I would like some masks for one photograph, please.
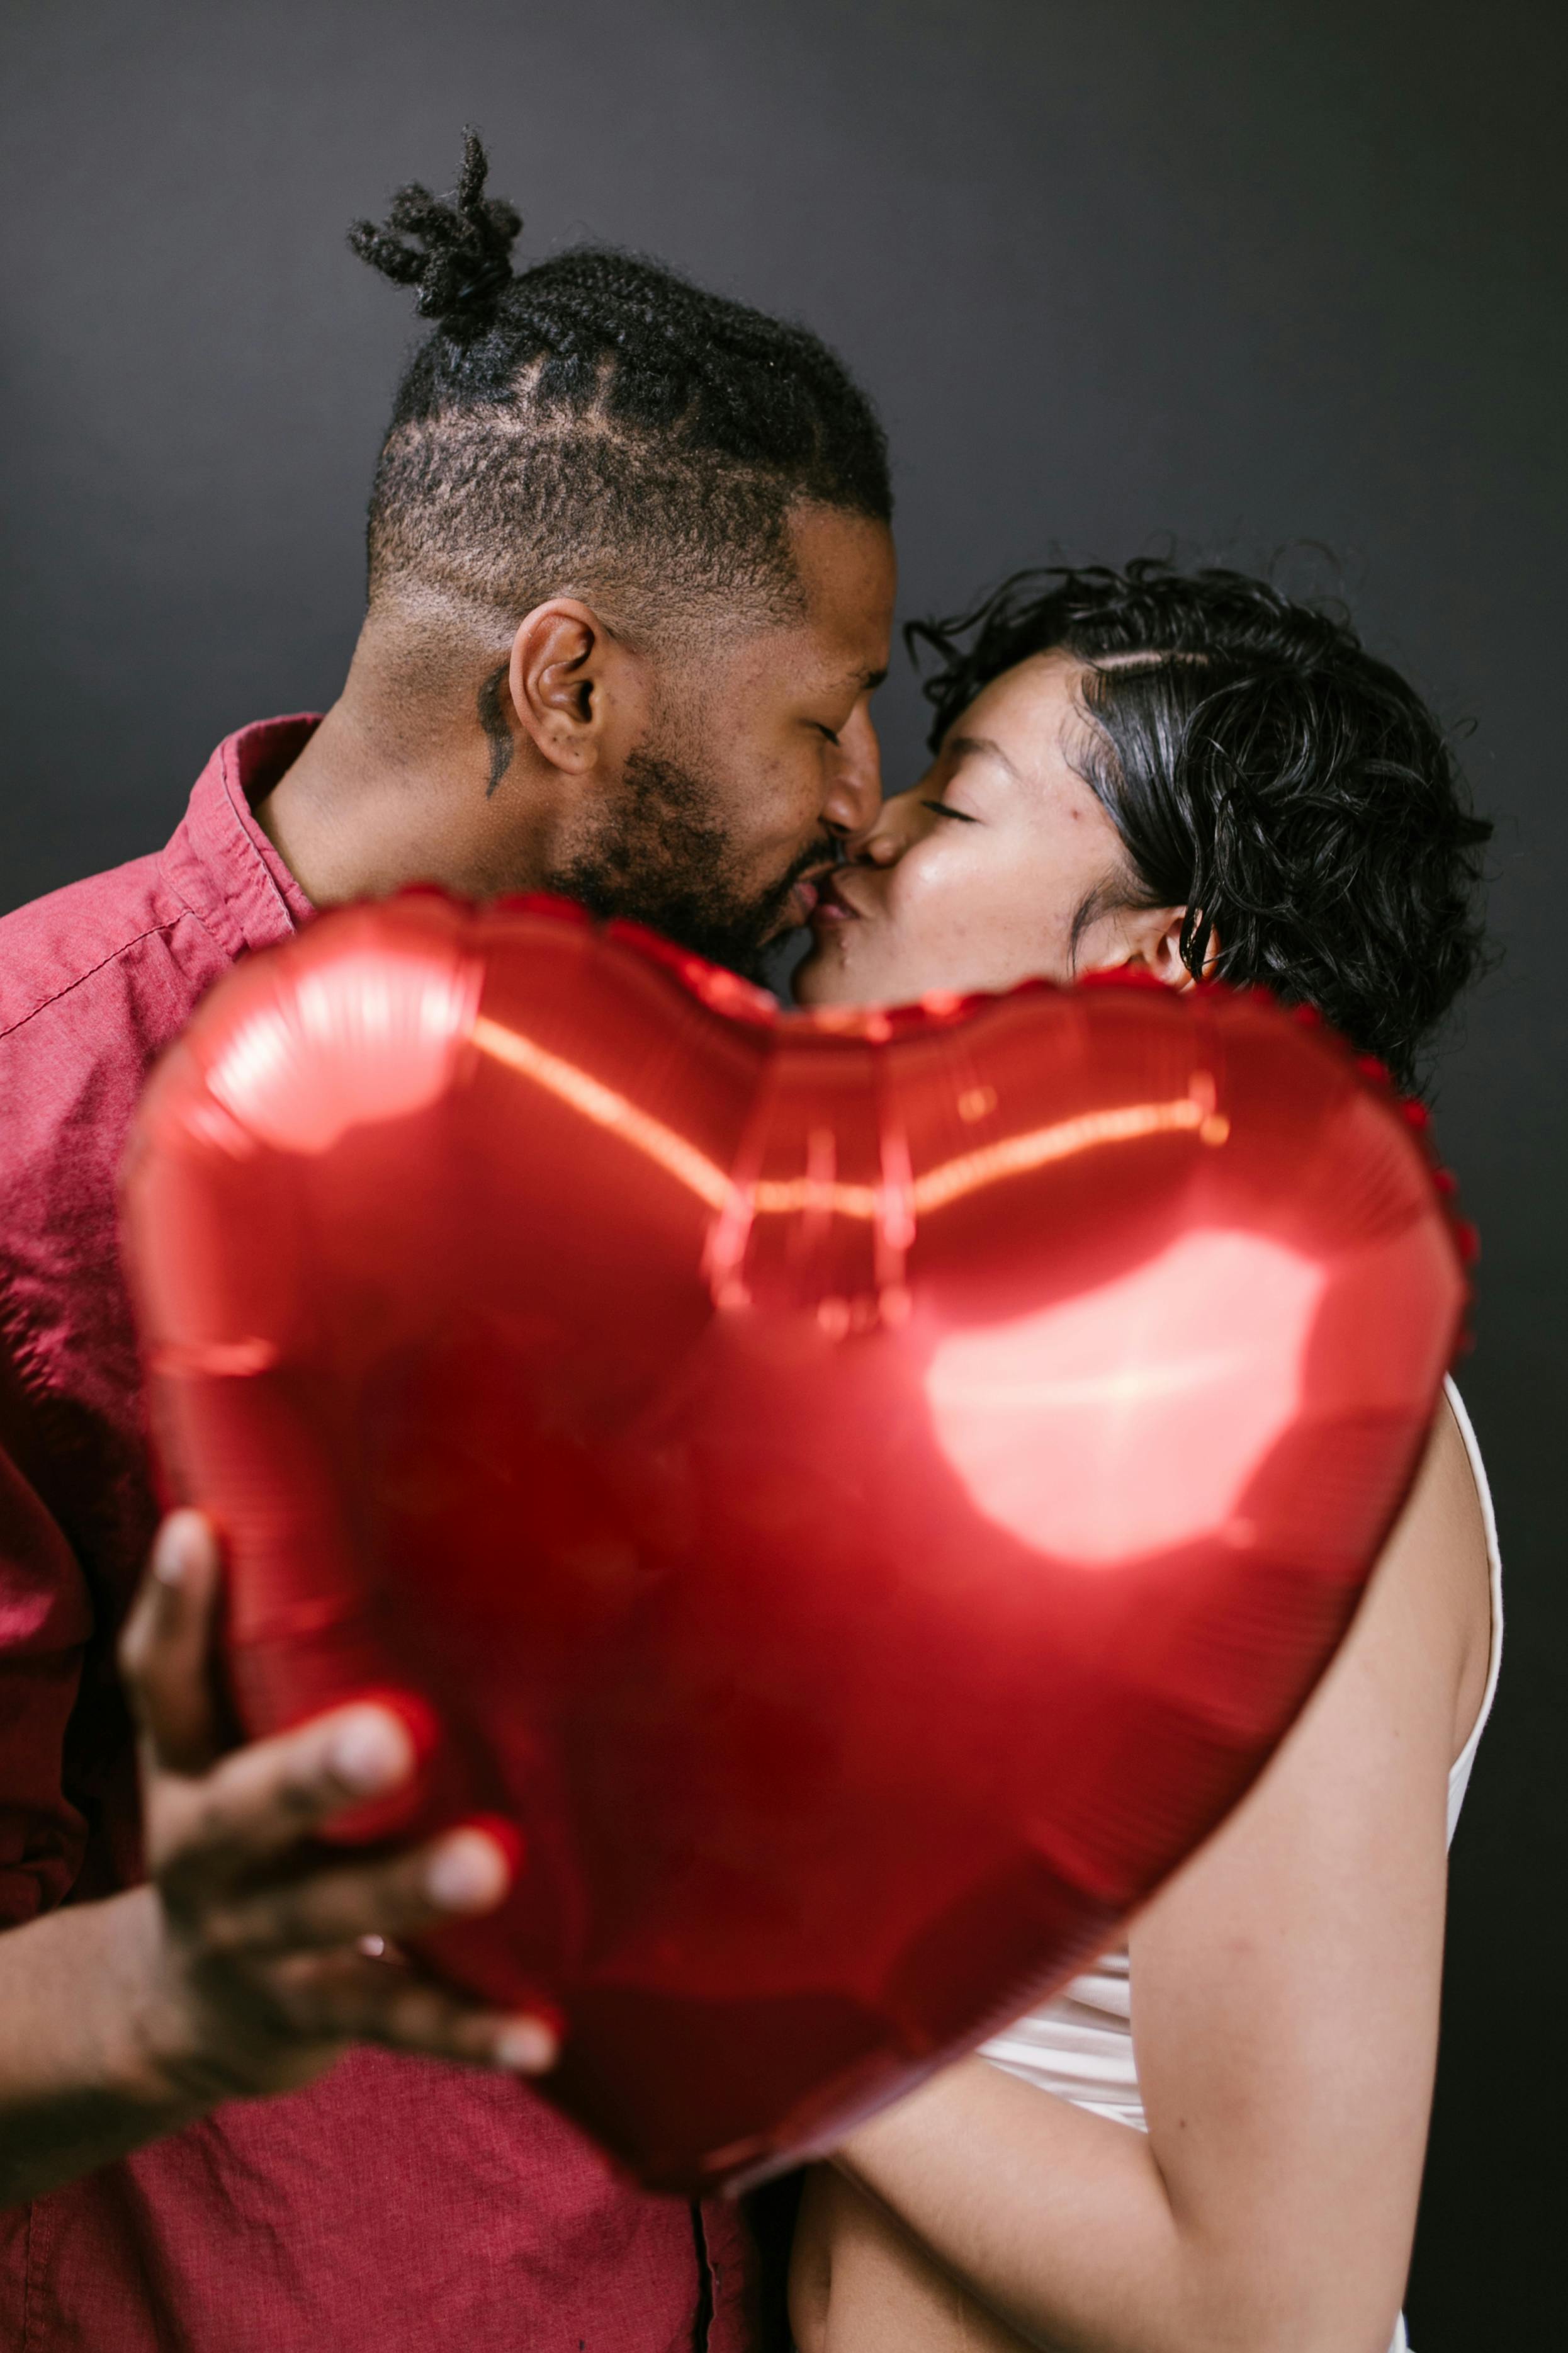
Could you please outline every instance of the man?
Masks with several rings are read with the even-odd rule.
[[[438,1918],[500,1901],[510,1862],[477,1830],[389,1860],[321,1862],[312,1829],[411,1769],[405,1733],[368,1706],[228,1755],[208,1679],[218,1571],[211,1534],[188,1514],[166,1525],[124,1651],[142,1736],[141,1795],[112,1651],[153,1527],[133,1336],[116,1259],[114,1179],[145,1070],[236,956],[286,937],[314,908],[427,878],[470,894],[546,887],[642,920],[742,969],[813,903],[813,880],[873,815],[880,794],[868,699],[885,664],[894,582],[885,445],[866,400],[817,341],[622,255],[589,249],[512,276],[516,213],[483,194],[484,155],[471,136],[455,199],[404,190],[385,231],[361,225],[353,241],[436,324],[405,375],[371,501],[369,611],[342,696],[324,719],[263,722],[218,747],[165,851],[53,896],[0,923],[0,2336],[7,2345],[246,2353],[419,2345],[650,2353],[746,2341],[745,2250],[733,2215],[646,2197],[624,2185],[516,2079],[551,2060],[547,2030],[451,2000],[385,1955],[386,1945]]]

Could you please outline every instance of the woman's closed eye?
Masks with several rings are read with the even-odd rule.
[[[969,813],[955,808],[942,799],[924,799],[921,805],[942,817],[965,823],[973,823],[980,821]]]

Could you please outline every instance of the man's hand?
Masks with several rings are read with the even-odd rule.
[[[212,1529],[196,1513],[180,1512],[165,1522],[121,1641],[121,1664],[140,1732],[145,1844],[152,1894],[139,1926],[144,1948],[128,1978],[152,2094],[203,2108],[225,2098],[287,2090],[312,2080],[356,2040],[532,2073],[553,2063],[554,2037],[540,2020],[495,2013],[449,1995],[383,1954],[384,1944],[492,1907],[507,1894],[512,1868],[499,1841],[477,1828],[460,1828],[425,1846],[369,1859],[323,1852],[314,1835],[335,1817],[395,1790],[414,1770],[413,1742],[395,1714],[366,1703],[340,1709],[286,1734],[221,1756],[211,1684],[213,1629],[222,1571]]]

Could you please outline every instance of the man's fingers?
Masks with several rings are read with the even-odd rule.
[[[222,1566],[211,1524],[193,1510],[170,1514],[157,1533],[149,1567],[121,1637],[119,1658],[127,1693],[153,1767],[190,1776],[206,1770],[217,1750],[218,1728],[212,1683],[214,1627]]]
[[[416,1983],[400,1987],[375,2022],[366,2021],[363,2037],[401,2051],[495,2067],[523,2076],[547,2073],[559,2060],[558,2036],[544,2020],[525,2015],[510,2017],[469,2010]]]
[[[238,1881],[279,1861],[294,1845],[350,1808],[395,1790],[415,1769],[415,1746],[408,1729],[393,1711],[368,1702],[338,1709],[291,1731],[243,1747],[224,1758],[193,1791],[179,1793],[179,1804],[163,1808],[164,1836],[153,1865],[169,1900],[178,1903],[185,1894]]]
[[[548,2021],[530,2015],[498,2013],[460,2001],[416,1977],[372,1960],[345,1957],[340,1963],[310,1962],[302,1970],[290,2005],[303,2031],[316,2037],[374,2042],[401,2051],[531,2074],[546,2072],[559,2058],[559,2039]]]
[[[246,1894],[206,1916],[203,1934],[209,1948],[261,1955],[342,1947],[367,1938],[403,1940],[456,1917],[481,1914],[499,1905],[512,1882],[512,1862],[496,1838],[478,1827],[462,1827],[419,1849],[386,1859],[315,1869],[295,1881]]]

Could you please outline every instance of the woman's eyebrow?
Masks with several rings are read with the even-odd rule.
[[[1006,771],[1013,779],[1022,785],[1029,782],[995,739],[960,733],[949,738],[944,748],[950,753],[962,756],[977,754],[994,759]]]

